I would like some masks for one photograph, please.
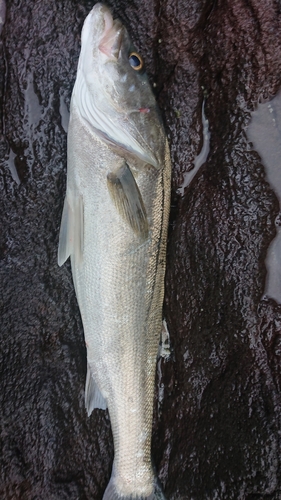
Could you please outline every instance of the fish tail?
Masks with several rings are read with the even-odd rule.
[[[117,492],[114,482],[114,476],[112,476],[108,485],[105,492],[102,500],[166,500],[166,499],[162,490],[157,480],[155,480],[154,485],[154,491],[148,496],[142,496],[131,494],[133,495],[125,496]]]

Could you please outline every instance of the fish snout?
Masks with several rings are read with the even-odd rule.
[[[98,46],[98,48],[102,53],[106,55],[109,60],[118,60],[119,54],[121,49],[122,39],[123,41],[124,28],[121,23],[118,19],[113,21],[111,14],[110,15],[111,19],[108,18],[107,12],[106,11],[104,19],[105,22],[103,35]]]
[[[81,42],[82,40],[82,45],[91,45],[94,51],[98,50],[104,54],[109,60],[117,60],[120,52],[124,29],[119,19],[114,20],[110,10],[104,5],[98,2],[92,9],[85,20],[82,31]]]

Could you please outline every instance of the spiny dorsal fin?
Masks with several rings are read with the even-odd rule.
[[[112,199],[120,215],[131,227],[133,231],[143,239],[146,239],[148,235],[148,223],[145,208],[142,197],[134,177],[128,165],[125,163],[115,171],[108,174],[107,179],[108,188]]]

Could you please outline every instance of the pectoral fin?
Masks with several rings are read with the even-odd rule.
[[[131,227],[133,231],[143,239],[147,238],[148,234],[148,223],[145,208],[142,197],[134,177],[128,165],[125,163],[115,171],[108,174],[107,179],[108,188],[112,199],[120,215]]]
[[[84,233],[84,215],[83,200],[81,196],[73,197],[69,192],[65,198],[62,216],[59,239],[58,258],[58,263],[61,267],[70,255],[74,255],[76,262],[81,261],[83,253]]]

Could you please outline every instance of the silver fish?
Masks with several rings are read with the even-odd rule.
[[[85,392],[85,403],[89,416],[94,408],[108,408],[114,440],[114,460],[111,478],[102,500],[152,500],[164,497],[157,485],[151,463],[151,438],[156,360],[162,325],[162,313],[168,220],[169,215],[171,166],[168,145],[155,100],[143,67],[142,59],[133,46],[126,30],[119,20],[113,20],[110,10],[101,4],[96,4],[85,20],[82,32],[82,40],[76,80],[72,95],[68,136],[67,188],[61,224],[58,261],[61,266],[70,255],[74,284],[84,328],[88,367]]]

